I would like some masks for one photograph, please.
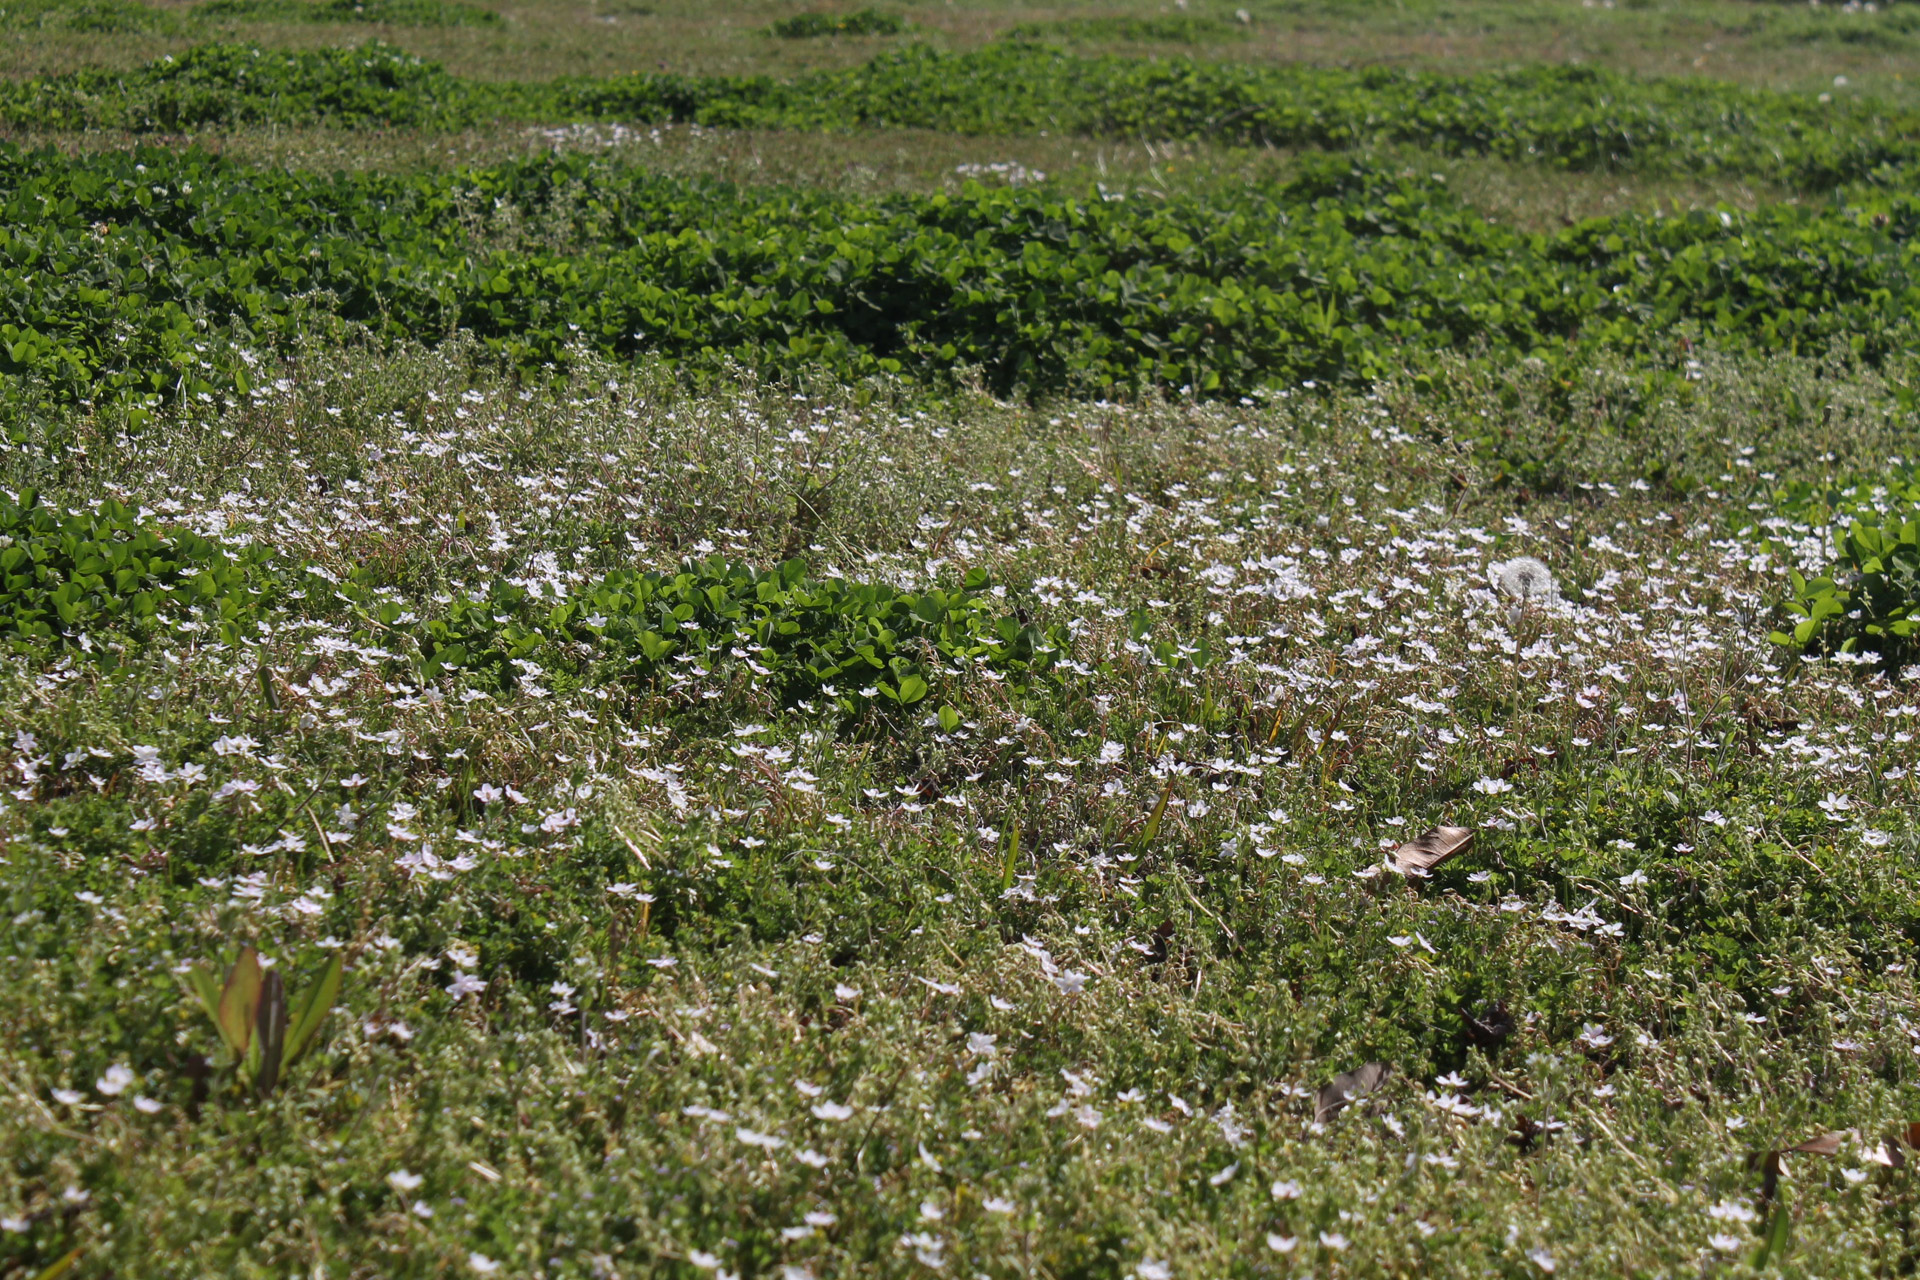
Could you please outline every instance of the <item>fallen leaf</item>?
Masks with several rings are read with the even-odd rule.
[[[1384,1080],[1389,1069],[1386,1065],[1376,1062],[1366,1064],[1352,1071],[1339,1074],[1319,1090],[1316,1100],[1315,1120],[1322,1123],[1336,1115],[1350,1103],[1376,1090]]]
[[[1875,1145],[1862,1147],[1861,1158],[1867,1162],[1895,1169],[1903,1167],[1906,1162],[1906,1158],[1896,1139],[1890,1139]]]
[[[1831,1156],[1839,1152],[1844,1141],[1853,1136],[1850,1130],[1824,1134],[1787,1148],[1787,1151],[1799,1153]]]
[[[1390,857],[1394,868],[1402,874],[1426,874],[1439,865],[1470,848],[1475,837],[1471,828],[1439,826],[1396,848]]]

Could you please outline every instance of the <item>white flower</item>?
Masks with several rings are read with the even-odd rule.
[[[1335,1251],[1342,1251],[1348,1248],[1350,1243],[1347,1237],[1339,1233],[1321,1232],[1318,1237],[1322,1246]]]
[[[851,1117],[853,1113],[853,1108],[845,1104],[828,1101],[814,1105],[811,1109],[813,1116],[823,1120],[840,1121]]]
[[[1543,1272],[1552,1273],[1556,1270],[1557,1264],[1551,1253],[1545,1247],[1535,1247],[1527,1252],[1527,1258],[1536,1264]]]
[[[424,1180],[423,1176],[415,1174],[403,1168],[394,1171],[387,1175],[387,1181],[395,1190],[404,1193],[409,1193],[420,1187]]]
[[[1292,1253],[1298,1244],[1298,1237],[1282,1236],[1276,1233],[1267,1233],[1266,1238],[1266,1245],[1275,1252],[1285,1254]]]
[[[155,1114],[162,1110],[164,1104],[157,1100],[143,1096],[136,1096],[133,1103],[134,1107],[142,1113],[150,1115]]]
[[[67,1089],[53,1089],[52,1095],[56,1101],[68,1106],[76,1105],[83,1101],[84,1095],[78,1091]]]
[[[1713,1248],[1724,1251],[1735,1251],[1740,1249],[1744,1243],[1741,1237],[1726,1233],[1715,1233],[1709,1237],[1708,1242]]]
[[[1164,1262],[1156,1260],[1142,1260],[1135,1269],[1138,1280],[1171,1280],[1172,1272],[1170,1265]]]
[[[479,1274],[488,1275],[498,1271],[502,1264],[477,1251],[469,1253],[468,1264],[472,1270]]]
[[[456,1003],[466,995],[484,992],[487,984],[482,980],[471,974],[457,971],[453,976],[453,980],[446,989],[448,993]]]
[[[115,1096],[121,1093],[134,1082],[136,1077],[129,1067],[123,1064],[115,1064],[108,1067],[102,1078],[96,1081],[95,1087],[102,1095]]]

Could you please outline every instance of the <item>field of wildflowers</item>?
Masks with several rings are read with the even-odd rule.
[[[0,1278],[109,1277],[895,1277],[1900,1276],[1920,1267],[1920,1010],[1917,1006],[1920,481],[1900,298],[1863,289],[1885,326],[1863,343],[1829,302],[1802,296],[1806,342],[1714,344],[1767,316],[1530,354],[1466,342],[1394,349],[1329,383],[1263,354],[1227,387],[1186,376],[1005,386],[968,367],[888,369],[608,344],[555,320],[532,358],[474,324],[416,325],[367,301],[399,277],[353,220],[382,207],[456,271],[467,235],[617,239],[583,204],[531,231],[458,202],[406,204],[436,180],[288,176],[191,155],[150,200],[123,170],[172,159],[11,153],[0,170],[9,208],[43,203],[38,235],[92,236],[80,205],[109,187],[148,236],[99,298],[47,260],[13,261],[8,314],[94,308],[58,333],[138,401],[9,374],[0,473]],[[1840,270],[1813,241],[1767,242],[1751,226],[1846,226],[1890,276],[1911,260],[1909,221],[1856,212],[1702,213],[1772,272]],[[195,245],[256,275],[170,300],[164,341],[114,322]],[[687,184],[714,208],[842,208],[819,196]],[[559,169],[615,197],[655,191],[631,157]],[[1672,315],[1720,268],[1637,277]],[[1522,239],[1449,202],[1435,236]],[[1071,292],[1030,254],[1027,314]],[[1364,234],[1413,259],[1440,249],[1376,219]],[[299,193],[303,230],[283,235],[260,191]],[[1562,244],[1606,247],[1634,218],[1573,228]],[[729,281],[746,302],[779,294],[773,268]],[[1192,245],[1155,245],[1197,290]],[[537,310],[533,272],[505,293]]]

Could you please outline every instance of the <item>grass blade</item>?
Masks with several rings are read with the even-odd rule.
[[[293,1016],[286,1040],[283,1063],[290,1065],[298,1060],[312,1044],[338,996],[343,982],[343,964],[340,953],[336,951],[329,959],[317,979],[309,988]]]
[[[37,1273],[34,1280],[55,1280],[68,1273],[81,1256],[85,1246],[75,1246],[74,1248],[46,1268]]]
[[[1169,804],[1174,783],[1174,775],[1169,773],[1163,792],[1142,831],[1139,843],[1143,850],[1157,838],[1165,812]]]
[[[220,1017],[221,990],[212,973],[202,964],[194,964],[183,977],[183,984],[198,1001],[209,1018],[225,1040],[225,1030]],[[240,1048],[229,1043],[229,1048],[238,1054]]]
[[[1788,1246],[1791,1221],[1787,1205],[1783,1200],[1775,1206],[1773,1218],[1765,1237],[1754,1255],[1752,1264],[1755,1270],[1763,1270],[1771,1263],[1776,1263],[1784,1258]]]

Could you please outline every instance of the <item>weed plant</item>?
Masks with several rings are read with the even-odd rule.
[[[435,352],[308,349],[231,407],[180,405],[134,430],[88,415],[4,455],[8,481],[63,509],[111,491],[130,513],[310,569],[263,625],[232,637],[170,628],[112,676],[50,649],[5,657],[10,754],[0,1051],[9,1087],[0,1246],[16,1269],[75,1263],[147,1274],[782,1274],[1212,1274],[1533,1271],[1595,1276],[1728,1267],[1765,1249],[1805,1275],[1897,1269],[1909,1258],[1914,1173],[1884,1136],[1914,1114],[1912,694],[1892,670],[1795,658],[1767,638],[1782,577],[1741,532],[1784,472],[1862,466],[1906,430],[1894,385],[1848,365],[1699,354],[1698,378],[1632,403],[1630,367],[1569,410],[1546,375],[1450,362],[1364,392],[1295,391],[1257,406],[856,399],[746,382],[688,394],[668,369],[583,364],[549,388],[498,379],[458,344]],[[766,562],[797,546],[812,575],[915,592],[972,571],[992,609],[1058,631],[1057,677],[1028,686],[958,652],[928,660],[939,686],[905,710],[786,699],[711,629],[644,683],[541,649],[504,685],[479,667],[408,668],[346,584],[377,577],[381,625],[398,632],[502,581],[543,602],[595,601],[612,574],[672,571],[687,554]],[[199,1065],[228,1053],[179,971],[224,965],[237,941],[302,974],[343,959],[336,1012],[270,1093],[225,1088]],[[1436,823],[1471,827],[1473,848],[1420,879],[1387,868],[1381,852]],[[1559,439],[1560,490],[1525,487],[1468,441]],[[1547,564],[1559,591],[1522,605],[1495,592],[1499,566],[1524,554]],[[1337,1113],[1320,1088],[1368,1061],[1389,1071]],[[1775,1179],[1767,1152],[1840,1135]]]
[[[1621,350],[1679,377],[1687,334],[1770,351],[1821,351],[1837,341],[1871,362],[1902,349],[1910,324],[1909,201],[1597,220],[1552,236],[1525,236],[1487,222],[1431,180],[1337,161],[1310,167],[1277,189],[1215,192],[1155,201],[968,186],[959,194],[871,202],[665,180],[572,156],[445,175],[330,177],[244,168],[191,152],[153,151],[65,158],[46,153],[0,153],[11,230],[0,243],[13,319],[0,326],[16,406],[66,394],[145,405],[162,396],[252,390],[260,357],[306,332],[370,326],[379,336],[472,333],[518,369],[562,361],[578,346],[621,357],[656,352],[709,372],[728,360],[759,368],[963,379],[971,368],[995,391],[1034,394],[1175,388],[1230,397],[1301,380],[1368,381],[1421,354],[1487,349],[1562,365]]]
[[[1061,132],[1096,137],[1194,138],[1229,144],[1345,149],[1408,143],[1454,154],[1492,155],[1569,169],[1766,175],[1795,187],[1824,190],[1913,161],[1913,121],[1870,100],[1827,101],[1711,83],[1641,80],[1584,67],[1545,67],[1467,76],[1074,55],[1043,44],[1019,41],[955,55],[915,45],[845,71],[812,73],[793,80],[658,73],[513,84],[469,82],[387,45],[296,52],[207,44],[130,71],[87,71],[6,85],[0,95],[0,120],[19,126],[177,131],[249,123],[451,128],[498,120],[684,122],[735,127],[822,129],[891,126],[985,135]]]

